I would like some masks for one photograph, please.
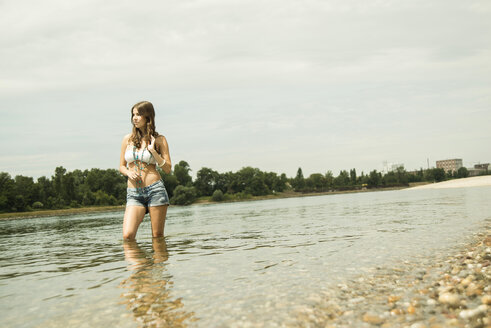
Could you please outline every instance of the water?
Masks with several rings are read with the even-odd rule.
[[[144,327],[144,322],[173,327],[239,327],[264,323],[270,327],[291,323],[293,310],[340,279],[361,274],[372,267],[444,251],[463,242],[491,218],[491,186],[457,189],[388,191],[183,207],[171,207],[168,212],[165,240],[152,242],[149,219],[145,219],[138,233],[136,243],[122,243],[122,212],[0,221],[0,327],[97,327]]]

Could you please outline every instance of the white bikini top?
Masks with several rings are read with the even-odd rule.
[[[138,150],[134,147],[128,146],[125,152],[125,159],[128,164],[133,162],[137,160],[140,161],[144,162],[148,164],[156,164],[156,160],[146,147],[142,150]]]

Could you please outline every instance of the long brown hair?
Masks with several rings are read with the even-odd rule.
[[[159,135],[155,128],[155,111],[153,106],[151,102],[145,101],[141,101],[134,105],[131,109],[131,121],[133,126],[132,133],[129,139],[131,143],[139,149],[142,145],[142,141],[146,141],[147,146],[151,140],[151,136],[154,136],[156,139]],[[137,108],[139,115],[144,116],[146,120],[146,129],[145,134],[133,124],[133,110]],[[156,150],[159,151],[157,147],[156,145]]]

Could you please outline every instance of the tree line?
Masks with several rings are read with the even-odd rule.
[[[179,161],[169,175],[157,168],[164,182],[172,204],[183,205],[191,204],[199,198],[205,198],[216,201],[248,199],[254,196],[263,196],[291,190],[298,192],[319,192],[405,186],[412,182],[437,182],[449,179],[467,177],[469,172],[464,167],[455,172],[446,173],[440,168],[407,172],[401,167],[394,171],[383,174],[376,170],[358,175],[355,169],[343,170],[336,176],[329,170],[325,174],[315,173],[305,178],[300,167],[295,177],[289,179],[284,173],[264,172],[257,168],[245,167],[236,172],[220,173],[210,168],[203,167],[196,173],[196,179],[192,179],[190,165],[185,161]],[[0,172],[0,212],[19,212],[44,209],[56,209],[95,206],[122,205],[126,203],[127,178],[123,176],[115,169],[104,169],[76,170],[69,172],[61,166],[55,169],[54,175],[49,178],[42,176],[35,181],[32,177],[18,175],[13,178],[6,172]]]

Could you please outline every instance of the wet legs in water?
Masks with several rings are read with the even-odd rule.
[[[141,206],[127,206],[125,212],[124,216],[123,229],[123,238],[128,241],[135,240],[137,232],[139,226],[143,220],[146,211],[145,207]],[[152,233],[152,237],[156,238],[163,237],[164,233],[166,215],[168,206],[166,204],[162,206],[153,206],[149,207],[149,212],[151,221]]]

